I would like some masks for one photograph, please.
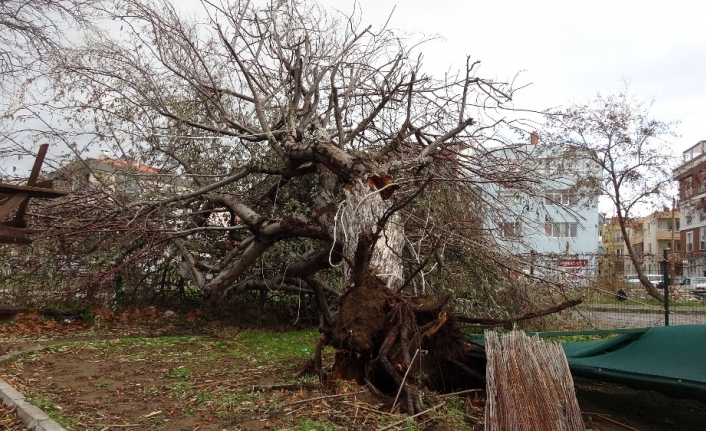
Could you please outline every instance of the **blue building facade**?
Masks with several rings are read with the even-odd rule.
[[[603,218],[599,211],[597,181],[601,174],[600,167],[597,166],[578,149],[567,146],[547,146],[529,144],[515,148],[515,154],[523,158],[522,163],[532,169],[538,185],[529,194],[510,188],[496,187],[498,200],[507,202],[507,222],[493,222],[496,240],[501,244],[512,249],[519,254],[530,254],[567,256],[600,254],[602,250],[600,236]]]

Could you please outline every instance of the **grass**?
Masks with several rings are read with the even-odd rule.
[[[192,373],[190,370],[182,366],[177,368],[176,368],[169,371],[168,376],[171,378],[178,378],[182,379],[190,377]]]
[[[467,421],[470,416],[470,413],[468,409],[468,404],[457,398],[451,398],[445,405],[445,415],[448,422],[452,425],[454,429],[462,429],[467,425]]]
[[[126,422],[173,427],[180,421],[179,430],[189,425],[193,430],[197,423],[220,423],[220,429],[226,428],[235,421],[267,420],[269,429],[310,431],[347,429],[358,430],[389,426],[391,430],[418,430],[418,422],[400,415],[378,414],[370,400],[362,402],[363,408],[354,407],[357,397],[343,397],[330,401],[325,399],[330,393],[317,389],[317,376],[293,378],[295,368],[311,357],[318,337],[317,330],[284,332],[261,331],[235,332],[220,339],[203,337],[117,338],[107,341],[85,341],[59,344],[40,352],[25,355],[17,360],[38,363],[51,360],[54,355],[67,363],[85,361],[102,363],[105,368],[121,367],[119,381],[109,374],[98,379],[91,385],[100,392],[99,398],[111,401],[101,406],[101,415],[108,414],[109,405],[121,402],[115,397],[130,390],[136,391],[126,398],[140,405],[133,416],[122,410],[122,420]],[[81,410],[83,404],[72,401],[73,391],[63,391],[60,399],[53,388],[39,385],[28,400],[45,411],[55,420],[70,431],[82,430],[77,424],[96,416],[94,409]],[[473,430],[471,406],[466,399],[445,399],[445,406],[431,413],[429,421],[443,425],[442,429]],[[337,382],[346,394],[361,390],[355,383]],[[146,370],[154,376],[145,382],[143,372],[134,376],[128,372],[133,369]],[[303,403],[308,398],[324,397],[322,401]],[[294,382],[296,388],[279,390],[278,386],[291,386]],[[145,419],[146,412],[163,412]],[[44,381],[41,376],[31,375],[32,380]],[[432,399],[423,401],[428,405],[438,404]],[[328,349],[325,354],[331,360],[332,354]],[[61,399],[63,408],[55,404]],[[143,380],[131,380],[142,376]]]
[[[71,416],[67,416],[62,413],[63,409],[54,403],[51,399],[44,395],[37,392],[30,392],[25,396],[27,401],[43,410],[49,417],[62,426],[69,429],[74,429],[79,424],[79,419]]]
[[[178,382],[168,386],[169,391],[171,396],[176,399],[183,399],[190,395],[190,391],[192,390],[194,385],[192,383],[184,382]]]
[[[317,420],[307,420],[302,423],[295,429],[298,431],[335,431],[338,429],[336,425],[332,423],[328,422],[320,422]]]
[[[563,343],[580,342],[601,340],[611,338],[618,336],[618,334],[603,334],[599,335],[579,335],[563,336],[551,337],[545,338],[545,341],[550,342],[559,343]]]
[[[238,410],[249,411],[251,407],[263,401],[265,395],[261,393],[248,393],[244,394],[228,393],[224,393],[214,399],[212,403],[215,407],[218,416],[224,418],[229,416],[233,412]]]
[[[305,330],[301,331],[283,332],[278,333],[266,332],[249,332],[241,333],[236,339],[238,346],[232,349],[229,354],[248,358],[255,364],[265,361],[268,362],[273,361],[275,362],[297,360],[303,358],[311,357],[313,353],[313,346],[315,346],[318,335],[315,330]]]

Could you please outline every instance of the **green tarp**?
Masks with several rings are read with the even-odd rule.
[[[641,333],[624,334],[609,340],[580,343],[567,343],[563,344],[572,375],[606,381],[618,382],[634,387],[658,390],[676,396],[706,398],[706,325],[681,325],[675,326],[650,328]]]
[[[576,377],[583,377],[602,381],[617,382],[633,387],[661,391],[673,396],[706,399],[706,325],[681,325],[665,327],[653,327],[627,333],[606,340],[566,343],[562,343],[572,374]]]

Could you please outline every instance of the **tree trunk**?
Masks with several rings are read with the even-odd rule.
[[[638,277],[646,292],[651,296],[661,302],[664,302],[664,296],[649,280],[646,276],[641,266],[637,255],[634,250],[630,241],[627,229],[627,221],[621,212],[618,212],[618,219],[621,230],[629,257],[637,273]]]
[[[337,236],[343,236],[344,273],[346,288],[352,288],[352,271],[351,264],[358,246],[360,233],[374,233],[379,230],[378,223],[392,206],[388,195],[382,193],[368,182],[355,180],[345,188],[346,199],[337,223]],[[385,281],[387,287],[392,290],[397,290],[404,282],[402,254],[404,243],[404,231],[398,215],[393,214],[382,229],[381,233],[374,246],[368,269],[375,276]]]
[[[323,338],[317,347],[318,353],[325,344],[336,348],[335,362],[330,376],[322,376],[320,364],[319,371],[323,378],[355,380],[359,383],[373,385],[379,392],[389,395],[387,408],[394,411],[397,407],[411,415],[421,412],[423,408],[419,393],[421,386],[441,392],[484,387],[483,364],[474,362],[468,355],[469,344],[446,306],[451,297],[450,293],[439,299],[430,297],[414,297],[398,291],[404,281],[402,254],[404,233],[402,225],[395,214],[388,218],[379,236],[374,235],[379,230],[378,223],[391,208],[390,195],[368,181],[357,180],[346,187],[346,198],[336,220],[338,238],[343,242],[344,272],[346,287],[340,301],[338,312],[332,318],[332,325],[322,328]]]

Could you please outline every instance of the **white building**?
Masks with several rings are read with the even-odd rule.
[[[515,147],[513,151],[521,158],[525,174],[533,175],[537,180],[536,186],[530,192],[524,193],[512,187],[498,187],[495,191],[501,200],[507,202],[507,222],[495,222],[491,227],[499,244],[510,249],[514,253],[527,256],[531,264],[526,272],[551,277],[560,276],[561,280],[581,285],[597,273],[598,257],[603,251],[601,237],[603,218],[598,209],[598,192],[594,185],[601,174],[600,167],[594,165],[581,149],[568,146],[546,146],[539,143],[535,134],[532,144]]]
[[[581,154],[581,150],[569,146],[559,147],[550,147],[538,143],[518,147],[516,153],[527,159],[524,163],[532,166],[539,182],[538,193],[531,196],[510,188],[496,190],[502,199],[512,201],[507,212],[514,214],[515,218],[510,224],[496,223],[496,239],[511,245],[521,253],[530,253],[560,255],[575,255],[598,254],[602,251],[600,238],[603,216],[599,213],[596,189],[591,190],[584,185],[587,178],[596,178],[600,176],[600,168],[592,164],[589,159]]]

